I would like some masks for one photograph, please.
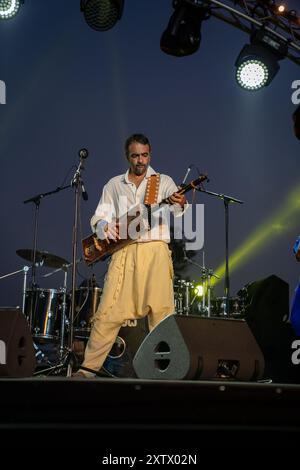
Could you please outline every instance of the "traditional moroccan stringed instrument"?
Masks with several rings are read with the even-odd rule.
[[[82,240],[83,254],[84,259],[88,265],[90,265],[100,260],[104,260],[115,252],[127,245],[136,241],[135,239],[130,238],[127,230],[127,235],[128,236],[115,241],[111,239],[109,243],[106,239],[102,240],[94,233]],[[207,175],[201,174],[198,178],[192,181],[188,184],[180,188],[177,192],[178,194],[182,195],[191,190],[198,188],[201,183],[208,179]],[[139,216],[139,212],[132,216],[127,213],[118,219],[120,225],[125,222],[129,228],[130,223]],[[158,204],[156,211],[160,209],[162,205],[169,204],[167,197]],[[147,193],[143,204],[147,205]],[[138,232],[138,227],[136,227],[136,231]]]

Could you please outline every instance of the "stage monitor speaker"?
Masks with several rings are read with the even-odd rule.
[[[268,276],[269,277],[250,283],[240,292],[245,291],[245,302],[246,312],[245,312],[248,323],[257,324],[258,329],[265,329],[266,323],[278,326],[289,319],[289,284],[275,275]]]
[[[32,376],[36,365],[35,354],[33,342],[29,327],[25,317],[18,308],[2,307],[0,310],[0,377],[28,377]]]
[[[160,322],[143,341],[134,358],[133,365],[137,377],[145,379],[169,379],[173,380],[190,379],[202,379],[206,380],[217,379],[228,379],[244,381],[257,380],[263,376],[264,368],[264,358],[260,349],[246,322],[242,320],[213,318],[208,318],[196,316],[170,315]]]
[[[300,383],[300,373],[299,366],[293,364],[291,358],[293,351],[292,345],[295,340],[298,339],[289,321],[289,285],[283,280],[275,275],[270,275],[269,277],[255,281],[249,284],[239,292],[243,293],[245,302],[245,318],[255,338],[263,353],[265,361],[265,369],[264,378],[280,383]]]

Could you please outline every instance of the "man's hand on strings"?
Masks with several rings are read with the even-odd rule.
[[[174,192],[168,199],[169,203],[172,204],[179,204],[182,208],[186,202],[186,200],[185,196],[178,193],[179,192]]]
[[[119,230],[120,232],[119,222],[113,221],[111,222],[106,224],[106,225],[104,228],[104,232],[105,238],[108,243],[110,243],[110,240],[113,240],[115,242],[119,240],[120,238]]]

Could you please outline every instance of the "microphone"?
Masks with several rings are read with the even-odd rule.
[[[80,158],[80,163],[77,172],[82,170],[83,168],[84,170],[83,164],[83,160],[87,158],[89,153],[88,154],[88,150],[85,148],[83,148],[79,150],[78,154]],[[81,191],[82,197],[86,202],[88,199],[88,194],[86,190],[85,189],[84,184],[80,177],[79,176],[79,181],[81,185]]]
[[[78,153],[80,157],[80,159],[86,159],[88,157],[88,153],[89,154],[87,149],[85,148],[81,148],[83,149],[80,149]]]
[[[186,173],[182,182],[180,186],[184,186],[185,183],[188,175],[191,170],[192,165],[190,165],[187,169]]]

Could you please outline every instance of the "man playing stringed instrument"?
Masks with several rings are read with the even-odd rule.
[[[91,222],[92,230],[97,233],[97,237],[110,245],[117,244],[121,237],[120,217],[132,207],[139,206],[139,227],[147,226],[147,230],[137,230],[137,235],[129,244],[114,252],[111,258],[99,307],[92,320],[91,334],[86,347],[83,367],[98,371],[102,366],[117,337],[120,328],[124,322],[148,316],[149,330],[153,329],[167,315],[174,313],[173,272],[171,253],[168,246],[170,239],[167,211],[171,210],[176,217],[182,215],[187,204],[184,195],[178,193],[178,188],[169,176],[156,173],[150,165],[151,155],[151,147],[148,138],[141,134],[135,134],[126,139],[125,152],[130,167],[125,174],[113,178],[104,186],[101,198]],[[157,204],[161,201],[167,199],[168,204],[160,211],[158,216],[151,216],[144,204],[152,191],[152,204]],[[81,369],[74,375],[90,377],[94,375],[90,372]]]

